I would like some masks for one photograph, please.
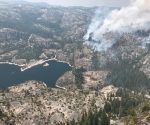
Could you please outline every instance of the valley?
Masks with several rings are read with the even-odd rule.
[[[0,1],[0,125],[95,125],[99,124],[104,125],[149,125],[150,121],[150,34],[149,30],[146,31],[140,30],[133,33],[131,32],[126,33],[110,32],[106,34],[104,44],[103,51],[99,50],[103,41],[96,41],[92,38],[84,39],[94,15],[98,7],[69,7],[53,6],[46,4],[32,3],[23,1],[19,1],[18,3],[12,1],[8,2]],[[112,10],[120,8],[102,6],[101,5],[99,15],[103,20]],[[115,41],[113,45],[105,50],[105,46],[109,45],[114,39]],[[105,124],[103,123],[107,120]]]

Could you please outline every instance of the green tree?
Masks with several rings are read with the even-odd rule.
[[[105,111],[103,111],[101,117],[101,125],[110,125],[110,120]]]
[[[108,113],[111,112],[111,104],[108,102],[106,102],[104,106],[104,110]]]
[[[111,71],[107,77],[107,81],[114,84],[115,86],[120,87],[126,88],[134,90],[141,90],[141,88],[149,89],[150,87],[150,79],[136,66],[134,60],[133,62],[128,60],[124,60],[120,59],[119,62],[109,64],[110,67],[109,67]]]
[[[98,70],[100,65],[99,61],[98,52],[96,51],[94,51],[92,58],[92,67],[94,70]]]
[[[82,84],[84,84],[84,78],[83,74],[84,70],[83,68],[79,68],[75,69],[74,67],[73,72],[74,76],[75,74],[75,82],[78,88],[82,88]]]

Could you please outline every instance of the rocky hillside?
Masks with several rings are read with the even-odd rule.
[[[61,39],[65,38],[66,40],[70,40],[70,39],[74,40],[80,38],[82,38],[82,34],[84,34],[86,30],[86,28],[90,22],[93,13],[95,9],[93,8],[72,7],[67,8],[63,7],[55,7],[46,5],[34,4],[26,2],[21,2],[16,4],[15,2],[5,3],[7,2],[1,2],[0,11],[1,9],[0,16],[0,28],[11,28],[20,31],[29,33],[28,34],[28,35],[32,34],[36,34],[41,36],[42,37],[51,38],[55,38],[59,40],[58,38],[62,37]]]
[[[96,107],[99,109],[103,107],[104,103],[105,95],[112,92],[118,90],[112,86],[112,90],[110,90],[104,94],[103,91],[95,92],[97,91],[90,91],[90,92],[85,90],[81,91],[77,90],[69,90],[67,91],[62,89],[52,88],[46,88],[48,87],[44,84],[33,81],[28,81],[28,82],[21,84],[18,86],[11,87],[6,90],[0,91],[0,124],[3,125],[10,125],[8,124],[17,125],[36,125],[40,124],[45,125],[55,125],[60,122],[65,123],[65,122],[74,120],[77,121],[81,118],[82,114],[86,111],[87,113],[91,108],[91,110],[95,108]]]
[[[64,8],[66,7],[60,7],[50,6],[46,4],[34,4],[26,2],[21,1],[15,2],[11,1],[7,2],[1,1],[0,4],[0,62],[11,62],[19,64],[27,64],[31,62],[36,62],[37,60],[50,58],[54,58],[55,56],[60,60],[64,61],[71,62],[73,56],[74,48],[78,48],[78,43],[81,44],[83,43],[82,38],[85,33],[89,23],[90,23],[93,14],[96,8],[73,7]],[[76,55],[79,56],[79,54]]]
[[[148,124],[150,117],[150,97],[149,93],[150,89],[150,31],[138,31],[135,33],[110,33],[106,35],[109,43],[114,37],[116,41],[114,45],[106,51],[98,51],[89,45],[87,45],[83,39],[84,34],[85,34],[95,12],[96,8],[76,7],[60,7],[50,6],[46,4],[34,4],[22,1],[22,2],[9,2],[0,1],[0,62],[9,62],[21,65],[25,68],[28,66],[32,66],[36,62],[54,58],[59,60],[68,62],[73,66],[72,71],[66,73],[61,77],[58,80],[56,84],[58,88],[49,88],[44,84],[37,81],[28,81],[17,86],[14,86],[7,89],[0,89],[0,125],[55,125],[60,122],[65,123],[69,122],[68,125],[72,123],[72,120],[76,122],[81,121],[81,125],[87,125],[83,120],[91,118],[92,121],[97,116],[98,110],[105,108],[107,114],[112,124],[122,125],[126,124],[137,125]],[[105,7],[107,11],[114,9],[114,8]],[[84,113],[90,113],[90,115],[85,118]],[[97,46],[99,43],[91,40],[90,43],[94,42]],[[101,118],[95,120],[100,120]]]

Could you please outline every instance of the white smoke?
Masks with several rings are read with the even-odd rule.
[[[97,17],[95,17],[92,21],[91,25],[90,25],[87,33],[85,38],[88,38],[90,33],[93,33],[93,40],[98,41],[100,41],[101,47],[103,43],[104,46],[105,45],[104,51],[111,47],[106,45],[109,43],[107,42],[111,42],[103,39],[105,39],[103,35],[110,32],[120,32],[118,33],[127,32],[133,32],[137,30],[149,30],[150,28],[150,0],[132,0],[129,6],[121,8],[120,10],[114,10],[105,18],[103,22],[101,20],[97,20]],[[94,25],[93,25],[95,21],[95,27],[93,27]],[[98,49],[102,50],[104,49],[100,48]],[[112,46],[114,42],[115,41],[113,41]],[[108,44],[110,45],[110,43]]]
[[[106,17],[111,11],[112,10],[108,8],[110,7],[106,8],[108,7],[101,7],[96,10],[94,18],[92,20],[91,24],[89,26],[87,33],[84,37],[86,39],[88,39],[91,33],[95,33],[93,32],[99,30],[99,28],[103,23],[103,22]]]
[[[147,48],[147,45],[150,45],[150,34],[149,36],[142,40],[142,46],[143,48]]]

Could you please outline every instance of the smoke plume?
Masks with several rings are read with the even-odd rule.
[[[103,21],[98,18],[96,14],[91,24],[89,27],[87,34],[85,35],[85,39],[87,39],[92,32],[92,38],[95,41],[99,41],[100,46],[105,45],[105,47],[103,48],[98,48],[101,50],[106,50],[112,46],[115,42],[111,43],[104,38],[104,34],[117,32],[121,33],[128,32],[133,32],[139,30],[149,30],[150,28],[150,0],[132,0],[128,7],[124,7],[118,10],[114,10],[108,14],[108,15]],[[108,47],[107,45],[108,43]]]
[[[96,10],[94,18],[92,20],[90,25],[89,26],[87,33],[84,37],[86,39],[88,39],[91,33],[95,33],[93,32],[99,30],[100,26],[102,26],[103,22],[106,17],[106,16],[113,10],[108,7],[101,7]]]

